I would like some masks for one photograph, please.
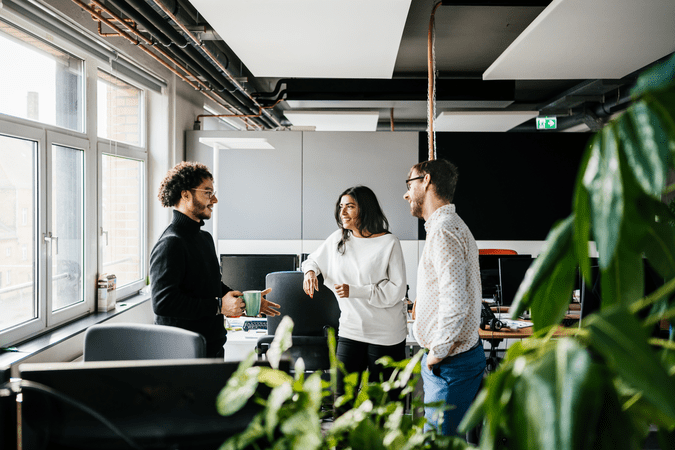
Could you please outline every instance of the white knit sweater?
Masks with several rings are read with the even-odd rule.
[[[393,345],[402,342],[407,337],[406,306],[403,300],[406,292],[406,271],[400,241],[392,233],[377,237],[363,238],[350,237],[345,244],[345,252],[341,255],[337,250],[337,244],[341,237],[341,230],[337,230],[327,238],[315,252],[311,253],[302,265],[303,274],[311,270],[318,275],[323,274],[325,287],[320,285],[319,289],[328,288],[335,292],[334,284],[349,284],[349,298],[337,298],[341,312],[339,327],[339,336],[362,342],[380,345]]]

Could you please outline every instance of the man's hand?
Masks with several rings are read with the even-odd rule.
[[[272,302],[268,301],[264,296],[268,294],[273,289],[269,288],[261,293],[261,306],[260,310],[262,314],[269,316],[275,316],[280,315],[280,312],[272,308],[280,308],[280,305]]]
[[[434,365],[435,365],[442,361],[442,359],[432,356],[427,355],[426,365],[430,372],[431,371],[432,371]]]
[[[318,291],[319,289],[318,279],[314,271],[308,271],[304,276],[303,285],[303,289],[306,294],[312,298],[314,291]]]
[[[349,296],[349,285],[347,284],[335,284],[334,286],[336,290],[338,297],[343,298],[348,298]]]
[[[222,297],[222,301],[221,312],[224,316],[231,317],[239,317],[244,313],[245,309],[245,304],[242,297],[242,292],[238,291],[229,291],[226,295]]]

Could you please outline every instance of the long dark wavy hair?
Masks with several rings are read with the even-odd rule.
[[[359,231],[362,235],[367,237],[373,235],[383,233],[390,233],[388,220],[382,210],[375,194],[369,187],[358,185],[347,189],[339,196],[335,206],[334,215],[339,228],[342,230],[342,237],[337,246],[337,249],[340,254],[344,254],[345,250],[345,244],[352,234],[350,230],[344,229],[340,217],[340,204],[343,196],[348,195],[354,199],[359,209],[358,224]]]

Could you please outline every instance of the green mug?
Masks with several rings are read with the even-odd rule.
[[[261,290],[249,290],[243,292],[243,296],[246,307],[245,311],[247,316],[256,316],[260,313],[261,299]]]

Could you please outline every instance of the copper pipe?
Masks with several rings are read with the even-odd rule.
[[[394,131],[394,110],[393,106],[390,110],[390,121],[391,131]]]
[[[428,121],[429,128],[428,131],[429,153],[429,160],[435,160],[434,126],[433,107],[433,100],[435,92],[435,74],[433,68],[433,32],[435,16],[435,12],[442,2],[438,2],[434,7],[432,11],[429,24],[428,39]]]
[[[92,18],[100,23],[102,22],[118,33],[114,35],[110,33],[111,36],[115,36],[122,37],[128,40],[184,81],[207,97],[223,107],[229,111],[238,111],[234,106],[230,105],[222,99],[218,99],[208,92],[210,89],[200,80],[198,76],[191,71],[162,49],[146,38],[122,19],[96,0],[91,2],[100,8],[116,20],[121,23],[142,41],[151,47],[178,67],[188,75],[194,78],[197,84],[193,82],[150,50],[142,45],[140,41],[133,38],[95,9],[79,0],[73,0],[73,2],[92,15]],[[264,128],[262,126],[255,124],[258,129]]]
[[[263,109],[271,109],[283,100],[282,98],[276,101],[273,105],[262,107],[264,106],[259,106],[259,113],[254,115],[250,114],[247,115],[243,114],[236,114],[232,115],[228,114],[201,114],[197,116],[196,121],[201,121],[201,117],[206,117],[219,118],[223,117],[246,118],[254,118],[261,117],[262,113],[263,113]]]
[[[175,23],[180,27],[184,34],[190,38],[196,46],[202,49],[209,58],[225,75],[232,84],[256,106],[260,108],[261,107],[255,99],[249,95],[229,72],[192,33],[187,27],[181,23],[169,9],[158,0],[150,0],[159,8]],[[270,118],[277,126],[281,126],[277,119],[269,113],[265,112],[266,116]]]

